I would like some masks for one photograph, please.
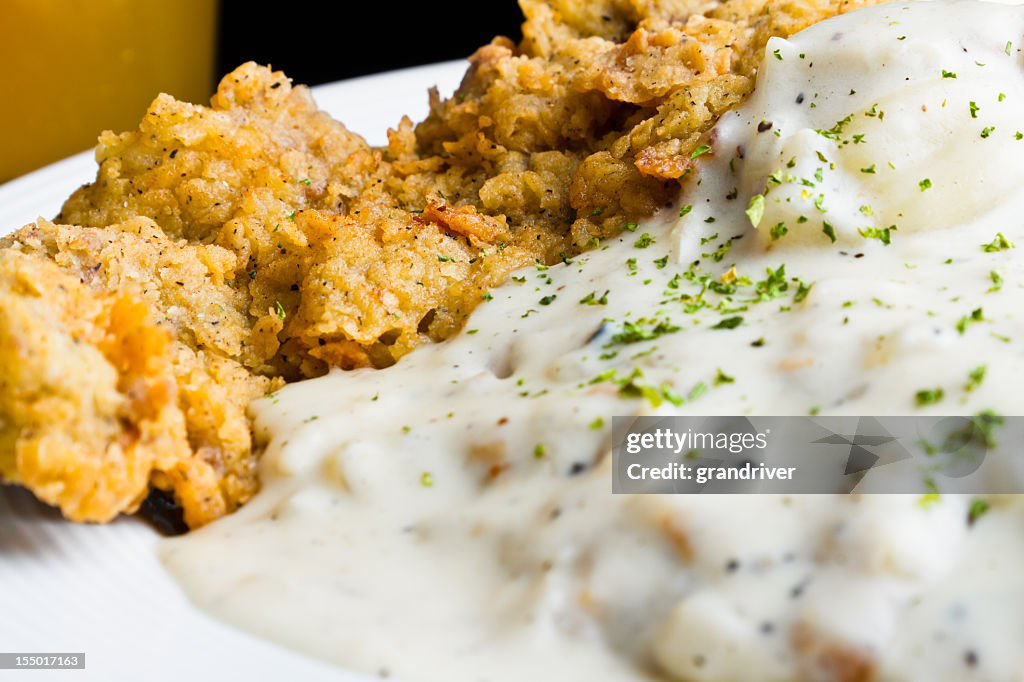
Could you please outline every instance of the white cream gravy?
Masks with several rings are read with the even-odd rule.
[[[387,371],[338,374],[289,387],[252,407],[259,431],[270,444],[262,462],[263,491],[240,513],[162,547],[164,562],[197,604],[232,624],[347,668],[414,682],[679,679],[698,682],[762,680],[1020,680],[1024,668],[1024,507],[1013,498],[992,498],[989,512],[969,526],[967,497],[947,495],[924,504],[915,496],[612,496],[608,451],[613,414],[877,414],[1023,412],[1024,264],[1012,242],[1024,247],[1024,73],[1024,9],[969,2],[887,5],[838,17],[786,40],[772,40],[753,99],[717,127],[713,148],[676,207],[570,264],[524,272],[479,307],[458,339],[418,351]],[[747,277],[752,284],[698,298],[704,277],[717,284]],[[942,388],[942,399],[921,405],[917,392]],[[659,338],[625,344],[655,327],[664,320]]]

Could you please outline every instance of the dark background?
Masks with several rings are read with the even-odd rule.
[[[401,68],[467,57],[497,35],[505,35],[519,42],[522,17],[515,0],[479,0],[475,2],[420,2],[398,3],[379,0],[363,3],[304,1],[279,3],[269,6],[238,0],[222,0],[217,79],[245,61],[253,60],[283,71],[296,82],[311,85]]]

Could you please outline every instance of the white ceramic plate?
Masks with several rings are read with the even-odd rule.
[[[107,526],[79,526],[65,523],[57,513],[43,507],[22,490],[0,487],[0,652],[86,652],[85,671],[0,671],[0,680],[62,681],[281,680],[364,682],[366,678],[341,671],[221,624],[193,606],[163,569],[153,553],[158,536],[141,522],[125,518]],[[385,144],[387,127],[395,125],[404,113],[418,120],[427,114],[427,89],[436,84],[444,94],[455,90],[466,64],[451,62],[336,83],[313,89],[318,105],[375,144]],[[0,233],[6,233],[39,217],[55,217],[64,199],[80,185],[94,179],[96,162],[88,151],[0,186]]]

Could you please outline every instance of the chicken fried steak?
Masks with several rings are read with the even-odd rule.
[[[101,522],[138,509],[152,488],[181,507],[188,527],[200,527],[245,503],[257,491],[256,456],[245,405],[284,382],[323,375],[332,368],[387,367],[422,343],[441,341],[459,332],[468,314],[518,267],[558,263],[634,226],[671,201],[705,152],[713,124],[750,93],[766,41],[872,2],[815,0],[698,2],[690,0],[520,0],[526,19],[522,44],[499,38],[473,55],[463,83],[449,100],[431,92],[429,117],[420,124],[401,120],[384,148],[375,148],[318,109],[306,87],[293,87],[283,74],[249,63],[224,78],[208,108],[159,96],[135,131],[100,136],[97,180],[72,194],[54,223],[31,224],[0,243],[0,477],[27,487],[75,521]]]

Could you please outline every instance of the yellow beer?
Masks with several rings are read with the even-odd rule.
[[[152,99],[162,91],[190,101],[205,101],[212,92],[216,20],[216,0],[0,0],[0,182],[93,146],[99,133],[106,129],[121,131],[135,127]]]

